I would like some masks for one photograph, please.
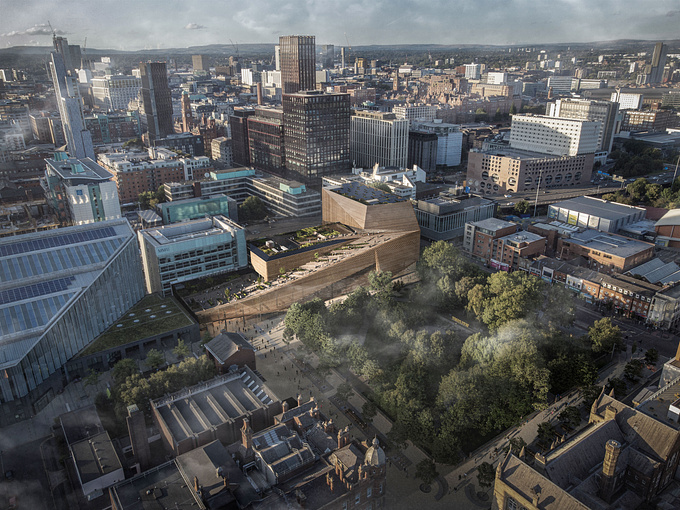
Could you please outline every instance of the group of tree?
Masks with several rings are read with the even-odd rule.
[[[662,208],[676,208],[680,207],[680,177],[668,187],[663,187],[661,184],[650,182],[645,178],[638,178],[632,183],[628,184],[625,188],[612,193],[603,195],[603,199],[629,205],[647,205]]]
[[[318,355],[321,368],[345,364],[372,386],[372,401],[395,421],[389,438],[398,445],[410,440],[429,450],[438,462],[456,462],[462,447],[516,423],[533,411],[546,408],[549,393],[562,393],[579,386],[593,400],[600,390],[594,384],[597,377],[596,358],[621,346],[620,331],[606,319],[597,323],[588,336],[577,338],[562,332],[572,319],[573,295],[563,287],[553,286],[523,272],[485,274],[448,243],[438,242],[424,250],[417,267],[421,282],[396,298],[390,273],[370,273],[368,287],[359,287],[344,300],[327,306],[319,299],[292,305],[285,316],[286,336],[296,335],[306,348]],[[482,324],[482,331],[465,338],[454,332],[441,317],[452,313],[468,314],[468,319]],[[364,411],[370,415],[376,411],[369,405]],[[365,332],[365,340],[356,335]]]
[[[155,192],[151,191],[141,192],[138,197],[141,209],[151,209],[155,208],[158,203],[164,203],[166,199],[164,191],[164,187],[161,185]]]
[[[669,153],[664,157],[663,153],[658,149],[652,147],[639,140],[628,140],[622,144],[622,148],[611,152],[610,158],[616,160],[612,171],[614,174],[621,175],[625,177],[634,177],[662,171],[665,165],[670,163],[674,164],[677,154]]]

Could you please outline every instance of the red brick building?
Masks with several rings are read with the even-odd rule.
[[[494,218],[489,218],[484,220],[467,223],[465,227],[464,242],[464,249],[469,252],[475,257],[488,262],[493,258],[495,253],[494,246],[494,240],[517,232],[518,227],[516,224]]]

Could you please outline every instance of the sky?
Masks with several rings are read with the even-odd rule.
[[[353,45],[390,44],[487,44],[504,45],[603,41],[623,38],[653,40],[680,38],[680,1],[673,0],[343,0],[0,0],[0,47],[27,45],[50,46],[52,33],[48,21],[57,34],[67,37],[70,43],[83,45],[87,37],[87,48],[131,50],[188,47],[213,44],[276,43],[280,35],[315,35],[317,44]]]

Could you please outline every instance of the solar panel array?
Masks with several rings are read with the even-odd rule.
[[[43,238],[15,243],[9,243],[4,245],[0,245],[0,257],[14,255],[64,246],[86,242],[104,238],[116,236],[115,228],[110,227],[104,227],[102,228],[53,236],[47,236]]]
[[[37,297],[67,290],[71,282],[75,280],[75,277],[67,277],[25,286],[11,289],[4,291],[0,291],[0,305]]]

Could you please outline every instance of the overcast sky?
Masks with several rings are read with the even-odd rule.
[[[86,37],[89,48],[135,50],[139,49],[185,47],[210,44],[229,44],[230,39],[238,43],[275,43],[280,35],[298,34],[315,35],[318,44],[346,45],[345,32],[351,45],[422,43],[451,44],[531,44],[558,42],[586,42],[626,38],[656,40],[680,38],[680,1],[673,0],[328,0],[0,0],[0,47],[20,45],[49,45],[51,32],[47,24],[48,20],[57,33],[66,36],[70,43],[82,45]]]

